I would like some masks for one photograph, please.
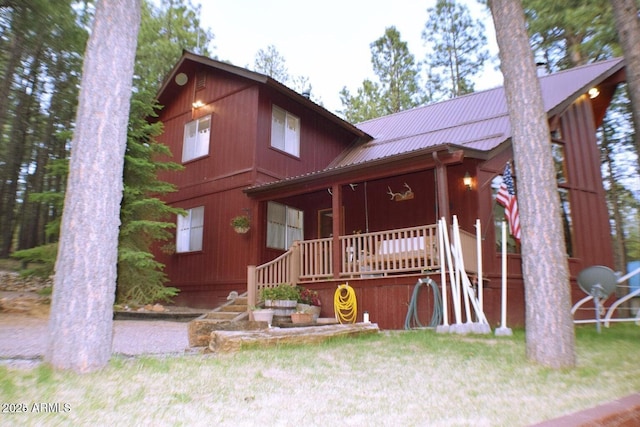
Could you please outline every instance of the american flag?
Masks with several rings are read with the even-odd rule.
[[[519,243],[521,235],[518,206],[515,192],[515,188],[513,178],[511,172],[510,164],[507,163],[504,170],[502,183],[499,188],[496,201],[505,207],[505,215],[507,218],[509,225],[510,233]]]

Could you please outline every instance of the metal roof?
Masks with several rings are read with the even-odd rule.
[[[342,167],[422,149],[426,149],[444,145],[453,145],[484,152],[492,151],[511,137],[511,130],[504,87],[499,87],[420,107],[367,121],[356,125],[360,129],[375,139],[352,148],[330,167]],[[561,112],[591,87],[598,84],[624,66],[622,59],[613,59],[539,77],[545,109],[550,117]]]

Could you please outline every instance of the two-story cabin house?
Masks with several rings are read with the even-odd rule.
[[[212,308],[224,302],[230,291],[245,292],[249,287],[279,282],[300,283],[319,291],[324,303],[322,316],[333,316],[332,299],[337,285],[347,281],[356,291],[358,303],[383,328],[402,328],[416,279],[428,275],[439,281],[440,258],[436,222],[441,218],[458,217],[471,272],[477,271],[476,220],[480,220],[485,313],[493,326],[500,318],[500,241],[496,227],[505,213],[494,200],[506,162],[512,161],[511,132],[503,88],[484,91],[353,125],[269,77],[185,51],[159,92],[160,117],[166,129],[159,140],[169,146],[176,160],[185,165],[184,171],[167,173],[161,177],[177,185],[178,191],[165,197],[168,203],[185,209],[188,214],[177,218],[175,253],[157,253],[158,259],[165,264],[170,283],[181,290],[178,303]],[[601,177],[596,134],[617,85],[624,79],[624,61],[617,59],[580,67],[540,78],[550,126],[566,231],[564,237],[573,279],[584,267],[595,264],[612,265],[611,236]],[[509,323],[522,324],[524,320],[524,296],[518,244],[509,240]],[[250,219],[250,230],[244,234],[235,233],[229,221],[240,214]],[[595,98],[587,92],[595,86],[600,94]],[[580,290],[574,286],[574,300],[582,296]],[[428,318],[430,307],[421,307],[422,314]]]

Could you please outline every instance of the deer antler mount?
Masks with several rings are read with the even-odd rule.
[[[391,197],[390,201],[391,200],[398,202],[401,201],[409,200],[414,198],[414,194],[410,186],[405,182],[403,187],[407,188],[407,190],[403,192],[393,192],[389,185],[387,195],[388,193]]]

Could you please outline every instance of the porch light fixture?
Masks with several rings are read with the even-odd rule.
[[[464,177],[463,178],[463,183],[464,185],[467,189],[467,191],[470,191],[472,186],[472,178],[468,172],[466,172]]]
[[[196,109],[203,107],[205,104],[200,100],[198,100],[194,102],[193,101],[192,106],[195,110]]]
[[[588,94],[591,99],[593,99],[597,97],[600,93],[599,89],[596,87],[592,87],[594,88],[589,89]]]

